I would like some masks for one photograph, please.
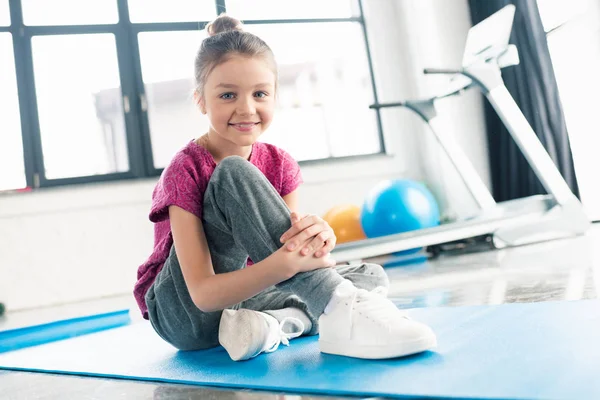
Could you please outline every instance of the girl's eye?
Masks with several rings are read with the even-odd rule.
[[[261,98],[267,97],[268,95],[267,93],[263,91],[260,91],[255,93],[255,96]]]
[[[220,98],[227,100],[229,99],[233,99],[235,95],[236,94],[229,92],[231,93],[225,93],[220,96]]]

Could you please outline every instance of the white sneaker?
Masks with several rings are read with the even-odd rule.
[[[372,359],[380,359],[400,357],[418,353],[431,349],[437,345],[436,337],[432,329],[423,324],[412,320],[385,297],[386,293],[383,289],[370,292],[347,285],[340,285],[336,290],[327,314],[322,314],[319,319],[320,330],[319,345],[321,352],[359,358]]]
[[[227,309],[222,312],[219,329],[219,343],[225,348],[232,360],[237,361],[250,359],[264,352],[269,353],[275,351],[281,343],[289,347],[289,340],[303,334],[304,324],[298,318],[288,317],[280,322],[272,316],[262,312],[246,309],[233,310]]]
[[[379,286],[377,287],[370,292],[376,294],[377,294],[385,298],[389,297],[388,296],[389,289],[387,287]]]

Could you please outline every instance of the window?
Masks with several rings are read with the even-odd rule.
[[[168,2],[164,0],[128,0],[129,13],[131,22],[138,23],[169,22],[205,21],[213,19],[216,15],[216,9],[214,0],[169,0]]]
[[[261,140],[286,148],[297,160],[307,160],[377,153],[380,149],[375,112],[368,108],[374,102],[366,54],[363,46],[361,26],[357,23],[347,22],[343,23],[322,23],[248,26],[247,30],[264,39],[273,50],[279,67],[279,81],[278,106],[272,125]]]
[[[600,122],[596,116],[598,102],[597,93],[600,93],[600,77],[597,72],[600,68],[600,3],[593,0],[579,0],[567,3],[550,0],[538,0],[540,13],[547,35],[547,39],[567,125],[582,202],[590,217],[595,220],[600,219],[600,185],[595,174],[600,168],[600,160],[597,155],[600,144]]]
[[[0,120],[0,190],[6,190],[24,188],[26,185],[20,122],[19,115],[19,108],[13,52],[13,46],[11,33],[0,33],[0,78],[0,108],[3,116]]]
[[[113,24],[118,22],[117,1],[99,0],[21,0],[23,12],[23,18],[26,25],[46,26],[51,25],[81,25],[104,24]]]
[[[278,0],[88,0],[10,0],[15,7],[11,22],[8,0],[0,0],[0,64],[2,68],[0,100],[9,117],[0,119],[3,134],[0,138],[0,165],[16,176],[2,175],[0,188],[23,187],[27,181],[36,187],[118,179],[157,176],[178,150],[208,130],[208,121],[194,103],[194,57],[205,35],[204,26],[221,12],[227,12],[245,22],[246,30],[258,34],[273,48],[279,67],[278,109],[271,127],[261,139],[284,148],[300,161],[375,154],[383,151],[379,112],[369,108],[377,99],[359,0],[304,1]]]
[[[208,121],[195,106],[193,99],[194,81],[194,57],[203,37],[203,33],[191,31],[178,32],[144,32],[139,34],[139,43],[142,74],[148,106],[148,118],[154,166],[156,168],[164,168],[178,149],[191,140],[198,137],[200,132],[205,132],[208,128]]]
[[[11,22],[10,21],[10,13],[8,0],[0,0],[0,26],[9,26]]]
[[[32,48],[37,105],[46,179],[54,179],[122,172],[129,170],[125,141],[125,131],[115,41],[113,34],[93,34],[89,35],[55,35],[33,37]]]
[[[348,18],[358,16],[359,12],[357,5],[355,1],[349,0],[304,0],[300,2],[292,0],[263,0],[259,1],[237,0],[227,0],[226,3],[228,13],[242,20],[290,19],[338,18]]]

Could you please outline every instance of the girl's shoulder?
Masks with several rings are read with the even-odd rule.
[[[169,163],[165,168],[162,175],[193,175],[196,179],[205,175],[209,176],[212,170],[214,170],[214,160],[210,154],[201,146],[196,143],[195,140],[191,140],[184,147],[177,151]]]
[[[201,147],[192,141],[176,152],[172,159],[163,171],[153,191],[150,218],[151,222],[159,222],[168,218],[168,206],[175,204],[197,216],[201,216],[201,203],[197,200],[201,198],[210,178],[211,168]]]
[[[212,157],[208,151],[204,149],[201,145],[197,144],[195,140],[192,140],[186,144],[186,145],[176,152],[170,162],[168,167],[170,166],[182,164],[189,164],[200,167],[205,164],[209,164],[214,161]]]

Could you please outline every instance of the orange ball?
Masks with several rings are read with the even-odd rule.
[[[348,242],[366,239],[366,236],[362,228],[360,215],[361,213],[361,208],[355,205],[342,205],[331,208],[323,218],[331,227],[336,235],[338,244]]]

